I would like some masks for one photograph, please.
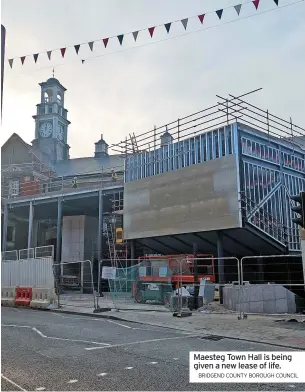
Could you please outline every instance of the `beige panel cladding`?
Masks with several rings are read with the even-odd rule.
[[[139,180],[125,184],[124,195],[124,237],[127,239],[144,238],[156,236],[195,232],[240,227],[238,197],[236,156],[232,155],[214,160]]]

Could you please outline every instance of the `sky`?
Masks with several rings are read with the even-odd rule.
[[[273,11],[257,14],[275,7],[274,0],[261,0],[258,12],[250,1],[245,1],[238,22],[228,23],[238,18],[234,8],[225,9],[220,22],[214,11],[226,7],[238,4],[243,0],[149,0],[54,0],[50,1],[32,0],[2,0],[1,11],[1,23],[6,27],[6,59],[102,39],[193,16],[189,21],[186,32],[180,22],[172,24],[169,35],[163,26],[156,28],[152,40],[147,31],[140,32],[136,44],[131,35],[125,35],[122,48],[117,39],[110,39],[106,50],[101,41],[95,43],[92,53],[87,45],[81,46],[78,57],[73,47],[68,49],[63,60],[59,50],[53,52],[51,62],[45,53],[39,56],[37,64],[29,56],[22,67],[20,58],[15,59],[11,70],[6,60],[5,66],[1,145],[16,131],[29,144],[34,138],[34,121],[32,117],[36,112],[36,106],[40,101],[40,83],[52,77],[52,66],[55,66],[55,76],[67,90],[65,96],[65,104],[71,124],[68,131],[71,158],[93,156],[95,142],[103,135],[108,144],[119,142],[131,133],[139,134],[215,104],[217,100],[216,95],[241,94],[259,88],[264,88],[250,97],[249,102],[288,120],[291,116],[295,124],[305,128],[305,1]],[[196,15],[207,13],[202,26]],[[279,0],[279,5],[291,4],[297,0]],[[88,59],[82,65],[81,59]]]

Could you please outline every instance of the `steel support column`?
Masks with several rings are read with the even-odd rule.
[[[218,266],[218,272],[219,284],[223,283],[225,282],[224,269],[224,260],[222,259],[223,255],[223,236],[221,232],[217,231],[216,233],[217,237],[217,248]]]
[[[33,201],[30,202],[29,211],[29,217],[28,234],[28,246],[27,244],[28,251],[29,253],[29,250],[32,246],[33,232],[33,228],[34,210]],[[29,255],[28,256],[29,258]]]
[[[6,203],[3,208],[3,223],[2,221],[3,226],[2,237],[2,252],[4,252],[6,251],[7,237],[8,217],[8,206]]]
[[[97,249],[98,269],[98,286],[97,284],[98,295],[100,294],[100,290],[101,272],[101,266],[103,251],[103,243],[102,239],[103,233],[103,195],[102,190],[99,191],[99,195],[98,220],[98,228]]]
[[[219,293],[219,301],[221,305],[223,302],[223,288],[222,284],[225,282],[224,265],[224,260],[222,259],[223,255],[223,236],[221,232],[217,230],[216,234],[217,238],[217,247],[218,267],[218,273]]]
[[[57,220],[57,232],[56,251],[56,264],[59,264],[61,260],[61,250],[62,230],[62,200],[59,196],[58,201]],[[60,266],[57,266],[56,269],[56,275],[59,276],[60,274]]]
[[[132,265],[136,264],[134,263],[136,255],[135,253],[136,253],[135,245],[135,241],[134,239],[130,241],[131,253],[131,265]]]

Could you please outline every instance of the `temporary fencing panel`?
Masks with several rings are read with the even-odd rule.
[[[53,260],[50,258],[43,258],[39,259],[30,259],[7,261],[2,261],[1,266],[1,282],[2,286],[7,287],[15,287],[20,286],[27,287],[31,287],[54,288],[53,264]]]
[[[55,287],[58,307],[63,306],[79,307],[96,308],[95,299],[95,293],[93,279],[92,264],[91,260],[83,260],[81,261],[75,261],[53,264],[53,271],[55,279]]]
[[[35,258],[42,258],[51,257],[53,260],[54,258],[54,246],[52,245],[47,245],[49,246],[45,246],[37,247],[35,249]]]
[[[14,260],[18,260],[19,256],[18,258],[18,251],[16,250],[11,250],[13,251],[9,251],[1,252],[1,257],[2,261],[7,260],[5,261]]]
[[[247,313],[253,313],[276,314],[301,312],[305,310],[305,302],[304,295],[305,285],[302,267],[302,260],[301,255],[270,255],[266,256],[246,256],[241,259],[241,280],[243,284],[241,287],[241,302],[240,311],[244,318]],[[250,285],[246,284],[246,280],[249,280]]]
[[[27,259],[31,259],[35,258],[35,249],[33,248],[29,248],[25,249],[20,249],[19,252],[19,259],[22,260]]]

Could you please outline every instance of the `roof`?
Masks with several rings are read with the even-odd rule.
[[[61,161],[55,164],[56,175],[60,177],[63,176],[75,176],[83,174],[89,174],[105,172],[110,172],[113,167],[115,171],[122,171],[124,168],[124,157],[116,155],[110,155],[104,157],[98,158],[90,157],[70,159],[69,160]]]

